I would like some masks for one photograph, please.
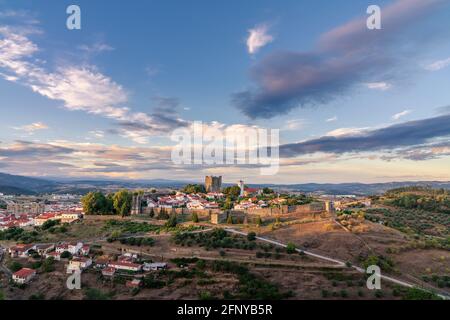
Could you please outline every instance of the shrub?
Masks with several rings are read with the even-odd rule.
[[[42,271],[45,272],[53,272],[55,270],[54,263],[54,258],[52,257],[48,257],[50,258],[45,259],[43,263],[42,264]]]
[[[73,256],[72,255],[70,252],[66,251],[64,251],[61,255],[60,257],[64,259],[69,259]]]
[[[16,272],[23,268],[22,264],[18,262],[15,261],[9,264],[9,268],[12,272]]]
[[[165,225],[168,228],[172,228],[176,227],[177,223],[177,219],[176,214],[172,214],[168,220]]]
[[[252,241],[256,240],[256,234],[255,232],[251,232],[247,234],[247,239],[248,241]]]
[[[287,244],[286,251],[288,254],[292,254],[296,252],[296,248],[295,244],[294,244],[290,242],[290,243]]]

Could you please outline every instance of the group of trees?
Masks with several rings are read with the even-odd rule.
[[[239,197],[240,193],[240,187],[236,185],[232,186],[230,186],[223,189],[222,192],[222,193],[226,195],[232,199],[235,199]]]
[[[102,192],[97,191],[93,192],[90,192],[83,197],[81,201],[83,206],[84,212],[91,215],[106,215],[117,214],[122,216],[126,216],[130,214],[132,205],[132,200],[133,194],[127,190],[124,189],[117,192],[109,194],[105,196]]]
[[[206,190],[204,185],[200,184],[189,184],[185,186],[182,191],[185,193],[189,194],[200,193],[206,193]]]
[[[407,209],[420,209],[422,210],[446,213],[450,213],[450,193],[448,190],[440,189],[435,189],[424,187],[409,187],[405,188],[401,188],[388,191],[385,195],[385,204],[400,207]]]

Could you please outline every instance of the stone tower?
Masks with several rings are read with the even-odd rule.
[[[206,176],[205,179],[205,186],[206,192],[220,192],[221,188],[222,180],[222,176],[214,177],[216,176]]]

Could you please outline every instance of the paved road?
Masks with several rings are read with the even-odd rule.
[[[296,249],[297,252],[302,252],[307,255],[311,256],[331,262],[333,262],[341,266],[346,266],[346,263],[337,259],[331,258],[327,256],[317,254],[304,250]],[[381,275],[381,279],[382,279],[410,288],[417,286],[408,282],[391,277],[385,275]],[[287,247],[287,245],[277,241],[262,237],[257,236],[256,239],[276,245],[283,247]],[[247,236],[248,233],[229,228],[225,228],[225,230],[231,233],[239,234],[240,235]],[[351,266],[356,270],[361,273],[366,273],[366,270],[357,266]],[[438,296],[444,299],[450,299],[450,297],[442,294],[438,294]]]

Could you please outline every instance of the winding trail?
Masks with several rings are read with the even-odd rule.
[[[298,253],[302,252],[307,255],[320,259],[335,263],[342,267],[346,267],[346,263],[340,260],[336,259],[326,256],[318,254],[312,253],[313,252],[297,249],[296,250]],[[399,285],[407,287],[412,288],[417,286],[411,283],[388,276],[384,275],[380,275],[382,280],[383,279]],[[287,245],[275,240],[270,239],[258,236],[256,236],[256,239],[282,247],[286,248]],[[248,233],[229,228],[224,228],[225,231],[236,234],[247,236]],[[354,269],[361,273],[366,273],[366,270],[360,267],[351,265]],[[450,298],[449,296],[441,294],[437,294],[441,299],[449,300]]]

